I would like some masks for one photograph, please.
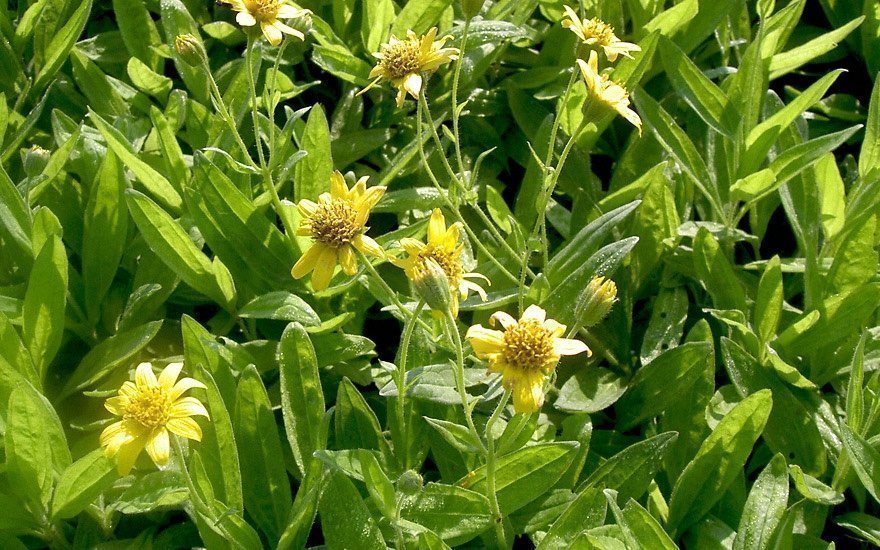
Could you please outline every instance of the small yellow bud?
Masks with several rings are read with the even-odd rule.
[[[584,327],[590,327],[596,325],[607,316],[617,298],[617,288],[615,283],[611,279],[607,279],[603,277],[594,277],[581,294],[576,305],[576,315],[579,323]]]
[[[48,163],[51,156],[50,152],[37,145],[34,145],[25,153],[23,162],[25,174],[29,177],[34,177],[42,173]]]
[[[194,67],[198,67],[207,63],[207,55],[201,42],[197,37],[191,34],[184,34],[182,35],[177,35],[174,43],[175,49],[181,59],[189,65]]]
[[[447,274],[437,262],[430,258],[423,261],[414,269],[413,284],[417,293],[433,311],[444,311],[448,310],[452,301],[452,296]]]

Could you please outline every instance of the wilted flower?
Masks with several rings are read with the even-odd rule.
[[[317,291],[327,289],[337,263],[347,275],[355,275],[357,268],[356,249],[366,254],[383,257],[385,252],[377,242],[364,234],[367,229],[365,225],[371,211],[387,189],[383,186],[366,188],[367,176],[360,178],[350,190],[342,174],[335,170],[331,176],[331,191],[320,195],[317,203],[307,199],[300,201],[297,208],[303,217],[297,235],[313,237],[314,242],[292,268],[292,277],[299,279],[311,272],[312,287]]]
[[[582,20],[570,6],[564,6],[566,17],[562,22],[562,26],[571,30],[585,45],[601,47],[609,61],[614,62],[620,54],[631,58],[630,52],[642,50],[638,45],[620,40],[614,33],[614,28],[598,18],[586,19]]]
[[[551,319],[546,319],[546,312],[536,304],[526,309],[519,322],[505,312],[496,312],[490,319],[490,324],[500,323],[504,331],[488,329],[480,325],[471,326],[466,334],[477,357],[489,360],[489,371],[501,373],[504,386],[512,392],[515,411],[528,413],[538,411],[543,404],[544,398],[543,388],[546,377],[554,370],[561,356],[578,354],[584,352],[591,353],[587,345],[578,340],[562,338],[566,327]]]
[[[407,92],[414,98],[418,99],[422,88],[423,77],[431,74],[441,65],[448,63],[458,57],[459,49],[452,47],[442,47],[450,37],[446,36],[435,41],[437,28],[433,27],[421,38],[411,30],[407,31],[407,36],[402,40],[392,36],[389,42],[381,47],[381,51],[373,54],[379,61],[368,76],[375,79],[358,93],[361,94],[372,88],[382,79],[390,81],[398,90],[396,101],[398,107],[402,106]]]
[[[280,19],[291,19],[310,14],[309,10],[299,9],[287,3],[283,0],[225,0],[237,13],[236,20],[241,26],[250,27],[259,24],[263,34],[271,45],[276,46],[281,43],[284,34],[288,34],[304,40],[303,33],[281,22]]]
[[[609,79],[606,74],[600,74],[598,70],[598,57],[595,51],[591,51],[589,61],[577,60],[583,78],[586,84],[588,93],[587,106],[598,105],[605,108],[612,109],[636,127],[641,136],[641,120],[637,113],[629,107],[630,103],[629,94],[625,88]]]
[[[404,269],[409,279],[416,281],[425,268],[425,262],[431,260],[441,267],[447,278],[449,287],[452,291],[451,311],[454,317],[458,312],[459,299],[465,299],[470,291],[478,293],[485,302],[487,298],[484,288],[466,278],[480,278],[487,280],[484,276],[476,273],[464,273],[461,257],[463,245],[459,243],[460,223],[455,223],[447,228],[445,218],[440,209],[434,209],[430,218],[428,226],[427,244],[411,238],[404,238],[399,242],[409,257],[402,259],[391,259],[394,264]]]
[[[117,468],[120,475],[127,475],[144,448],[157,467],[168,464],[170,453],[169,432],[200,442],[202,435],[201,428],[191,417],[197,415],[208,417],[208,413],[200,401],[193,397],[182,397],[183,393],[192,388],[205,388],[203,384],[191,378],[178,379],[183,363],[171,363],[156,377],[150,363],[141,363],[136,369],[134,382],[126,381],[120,388],[117,396],[107,399],[105,406],[108,411],[123,418],[104,429],[100,437],[105,456],[109,458],[117,457]]]

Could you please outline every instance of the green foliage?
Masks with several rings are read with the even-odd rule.
[[[125,547],[290,548],[779,548],[880,547],[880,11],[875,0],[648,0],[563,2],[559,0],[304,0],[296,5],[311,12],[284,19],[297,32],[275,47],[229,5],[187,0],[21,0],[0,8],[0,479],[0,546],[7,548]],[[112,397],[142,363],[183,363],[189,394],[207,408],[196,434],[172,436],[168,463],[143,455],[123,477],[101,431],[116,421]],[[360,178],[387,188],[363,228],[386,251],[328,249],[343,264],[323,290],[290,272],[314,244],[310,202],[326,200],[336,169],[351,189]],[[534,304],[590,349],[525,375],[516,362],[541,346],[510,354],[486,352],[466,327],[493,327],[498,310],[518,318]],[[457,316],[428,310],[399,264],[427,237],[432,254],[439,250],[434,208],[459,237],[446,257],[488,293],[462,295]],[[370,72],[385,44],[433,29],[451,51],[421,73],[420,94],[395,105],[398,80]],[[614,25],[616,37],[638,46],[615,61],[562,26],[565,5]],[[575,63],[597,51],[599,71],[631,94],[632,103],[603,106]],[[614,281],[611,313],[599,322],[588,315],[596,276]],[[618,115],[628,106],[641,119],[638,129]],[[175,45],[185,33],[196,57]]]

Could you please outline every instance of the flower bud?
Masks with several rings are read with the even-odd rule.
[[[479,14],[486,0],[462,0],[461,5],[463,14],[466,19],[471,19]]]
[[[48,163],[51,156],[50,152],[37,145],[34,145],[25,153],[23,162],[25,174],[29,177],[34,177],[42,173]]]
[[[617,287],[613,280],[602,277],[594,277],[581,294],[576,305],[576,316],[580,325],[584,327],[590,327],[597,324],[606,317],[617,298]]]
[[[410,496],[417,494],[422,491],[423,483],[423,478],[417,471],[409,469],[405,471],[398,479],[396,483],[396,487],[399,492],[405,495]]]
[[[201,66],[207,62],[207,55],[201,42],[197,37],[191,34],[176,35],[174,45],[176,51],[182,60],[189,65],[195,67]]]
[[[417,293],[432,310],[441,311],[445,311],[449,308],[452,301],[452,296],[447,275],[439,264],[432,259],[428,259],[416,267],[413,277],[413,284]]]

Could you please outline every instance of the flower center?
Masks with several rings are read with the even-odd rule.
[[[349,243],[361,232],[362,228],[357,222],[357,212],[348,201],[337,199],[332,199],[328,202],[320,202],[314,214],[309,221],[310,232],[315,240],[332,247],[337,248]]]
[[[280,9],[283,4],[283,0],[246,0],[246,7],[253,17],[259,21],[272,21],[276,19]]]
[[[585,22],[584,29],[584,36],[587,38],[594,38],[599,46],[608,46],[612,44],[614,39],[614,28],[610,25],[596,18],[594,18]]]
[[[419,259],[422,263],[428,260],[434,260],[443,270],[446,275],[449,282],[450,288],[454,293],[457,289],[461,281],[463,269],[459,255],[434,246],[429,243],[419,254]]]
[[[389,79],[400,79],[412,74],[420,72],[421,62],[420,63],[421,52],[420,41],[407,39],[393,44],[384,46],[382,52],[383,56],[380,63],[384,71]]]
[[[535,320],[527,319],[509,327],[505,330],[503,338],[504,347],[503,354],[503,359],[507,364],[515,366],[525,370],[535,370],[544,368],[547,364],[557,358],[554,352],[553,334],[540,323]]]
[[[171,403],[166,392],[156,386],[155,388],[140,388],[137,393],[130,401],[123,416],[127,420],[134,420],[146,428],[153,429],[160,426],[164,426],[168,421],[170,414]]]

